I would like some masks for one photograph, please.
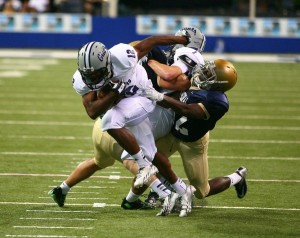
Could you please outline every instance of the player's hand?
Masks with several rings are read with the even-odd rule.
[[[179,30],[176,34],[176,35],[181,36],[185,36],[187,39],[187,43],[184,45],[188,45],[191,41],[191,37],[189,33],[185,30]]]
[[[110,81],[109,83],[113,91],[118,94],[123,95],[125,93],[126,85],[125,83],[121,81],[117,82],[114,82]]]
[[[160,93],[153,88],[154,87],[150,87],[146,89],[145,89],[142,94],[142,96],[146,97],[153,101],[157,101],[158,102],[163,100],[164,99],[164,95],[161,93]]]

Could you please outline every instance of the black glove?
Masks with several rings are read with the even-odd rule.
[[[125,93],[126,85],[124,82],[120,81],[115,83],[115,82],[110,81],[109,83],[113,91],[118,94],[123,95]]]

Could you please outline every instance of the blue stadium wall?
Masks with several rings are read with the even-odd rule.
[[[104,43],[109,47],[121,42],[125,43],[145,38],[150,35],[139,35],[136,31],[136,17],[130,17],[106,18],[98,17],[92,17],[92,25],[93,27],[91,33],[85,34],[75,33],[33,33],[11,32],[0,32],[0,48],[33,49],[77,49],[85,43],[89,41],[100,41]],[[267,53],[290,54],[296,54],[300,53],[300,38],[274,37],[246,37],[214,36],[208,36],[207,39],[206,52],[213,52],[216,46],[218,40],[222,39],[225,44],[225,52],[232,53]]]

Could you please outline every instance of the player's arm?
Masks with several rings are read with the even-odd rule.
[[[178,100],[173,98],[166,95],[163,95],[163,100],[156,103],[164,107],[170,108],[178,114],[185,116],[189,118],[202,119],[206,119],[207,117],[207,113],[203,104],[199,103],[186,104]]]
[[[82,96],[82,101],[88,115],[91,119],[95,119],[106,112],[109,109],[120,100],[121,96],[116,92],[112,90],[109,91],[104,93],[103,91],[98,93],[96,91],[92,91]]]
[[[140,59],[150,52],[153,47],[161,45],[166,45],[181,44],[185,45],[189,43],[189,37],[188,35],[184,36],[171,36],[173,35],[167,36],[160,36],[156,35],[158,36],[151,36],[145,39],[140,41],[132,47],[136,48],[135,49],[138,55],[138,59]]]
[[[182,71],[180,67],[173,65],[175,66],[169,66],[165,64],[159,63],[158,61],[154,60],[150,60],[149,59],[148,64],[158,76],[157,80],[160,87],[171,90],[177,90],[175,91],[181,90],[185,90],[189,89],[191,85],[190,81],[186,75],[182,73]]]
[[[182,74],[182,70],[177,66],[171,66],[164,64],[161,63],[155,60],[152,59],[148,61],[148,65],[152,68],[155,73],[164,80],[167,81],[171,81],[175,79],[181,74]]]

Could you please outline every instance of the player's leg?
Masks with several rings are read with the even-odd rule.
[[[171,168],[169,169],[171,170],[166,172],[168,173],[164,173],[164,177],[160,179],[165,182],[166,178],[170,184],[171,188],[177,192],[173,197],[168,197],[164,202],[162,210],[157,214],[163,216],[169,214],[172,210],[175,204],[177,198],[179,197],[183,200],[191,203],[193,186],[188,185],[179,177],[175,174]],[[180,141],[173,137],[170,132],[166,137],[160,138],[157,142],[157,146],[161,154],[165,155],[161,157],[155,157],[154,162],[158,167],[163,166],[162,167],[168,168],[168,163],[170,166],[170,162],[165,160],[178,150],[178,148]],[[166,186],[167,184],[164,182]]]
[[[111,136],[106,132],[102,132],[101,127],[100,118],[94,124],[92,137],[93,141],[94,149],[94,159],[85,160],[76,167],[68,177],[65,181],[62,182],[59,186],[55,187],[47,193],[52,197],[52,198],[60,207],[64,206],[65,201],[67,194],[71,188],[80,182],[88,178],[93,175],[97,171],[103,169],[114,164],[115,158],[119,158],[119,162],[123,150]]]
[[[226,190],[231,186],[235,186],[237,191],[238,197],[243,197],[247,190],[247,186],[245,178],[247,172],[246,168],[242,167],[233,173],[227,176],[219,177],[214,178],[209,180],[208,154],[209,134],[209,132],[197,141],[192,143],[181,143],[180,149],[180,153],[182,158],[186,174],[191,184],[196,188],[195,195],[197,198],[201,199],[205,197],[217,194]]]
[[[127,152],[137,160],[140,167],[143,168],[152,164],[144,158],[144,154],[137,141],[137,139],[132,132],[124,127],[129,127],[133,128],[139,124],[147,118],[149,113],[154,109],[154,106],[150,100],[146,98],[142,97],[130,97],[122,100],[116,105],[106,113],[102,119],[102,126],[103,130],[108,132]]]
[[[181,202],[181,210],[179,216],[182,217],[187,216],[191,212],[192,208],[192,199],[194,192],[198,198],[205,197],[208,193],[210,189],[208,181],[208,164],[207,155],[209,135],[208,132],[206,135],[197,141],[188,143],[186,142],[180,142],[179,150],[182,160],[184,168],[186,174],[188,179],[192,186],[187,192],[184,198]]]

